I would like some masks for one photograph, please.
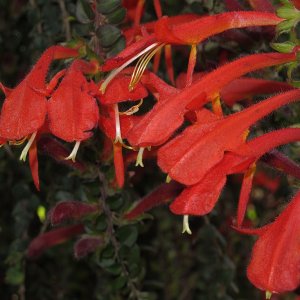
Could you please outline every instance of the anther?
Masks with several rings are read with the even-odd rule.
[[[272,295],[272,292],[268,291],[266,291],[265,296],[266,300],[267,300],[271,299]]]
[[[165,181],[167,182],[165,183],[170,183],[172,179],[171,178],[168,174]]]
[[[148,64],[152,58],[164,45],[163,43],[156,48],[146,53],[141,57],[140,58],[136,65],[134,70],[132,74],[131,80],[129,84],[129,91],[132,91],[140,80]]]
[[[143,104],[143,99],[141,99],[138,104],[137,104],[133,106],[127,110],[123,112],[119,112],[119,115],[132,115],[137,112],[139,111],[139,107]]]
[[[101,85],[100,90],[102,94],[104,94],[107,86],[114,77],[130,64],[138,58],[148,52],[154,48],[158,45],[160,44],[156,43],[153,43],[142,51],[130,59],[118,68],[112,71],[109,75],[104,81]]]

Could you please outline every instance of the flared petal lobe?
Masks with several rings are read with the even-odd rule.
[[[260,26],[277,25],[284,20],[272,13],[241,11],[240,11],[238,12],[229,12],[208,16],[200,17],[193,20],[179,20],[181,21],[166,17],[160,19],[155,26],[154,32],[158,41],[173,44],[197,44],[211,36],[233,28],[241,28],[251,26]]]
[[[92,135],[91,131],[97,124],[99,116],[99,112],[97,104],[93,96],[90,95],[89,90],[89,85],[81,70],[81,66],[82,62],[78,60],[71,65],[57,90],[53,94],[48,103],[48,108],[49,128],[52,134],[68,142],[79,141],[85,140]]]
[[[19,140],[37,131],[43,125],[46,116],[47,104],[45,95],[46,85],[45,81],[48,70],[51,63],[54,59],[59,59],[76,56],[78,54],[77,50],[67,48],[60,46],[54,46],[49,48],[45,51],[29,73],[21,83],[9,93],[3,105],[0,117],[0,136],[8,140]]]
[[[271,292],[280,293],[295,290],[300,284],[300,273],[299,269],[300,263],[300,208],[300,194],[299,192],[277,219],[264,231],[260,234],[258,239],[254,246],[250,263],[247,271],[247,275],[249,279],[257,288]]]

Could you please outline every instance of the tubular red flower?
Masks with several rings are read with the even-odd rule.
[[[54,46],[47,49],[42,55],[33,68],[21,83],[9,93],[2,107],[0,118],[0,136],[8,140],[19,140],[37,131],[44,123],[46,115],[46,108],[47,104],[45,95],[43,93],[46,89],[46,85],[45,81],[49,66],[53,60],[77,56],[79,51],[59,46]]]
[[[184,116],[188,109],[195,110],[199,109],[207,102],[215,100],[224,86],[228,85],[232,81],[249,72],[266,67],[293,61],[296,59],[296,53],[287,54],[273,53],[267,53],[263,54],[256,54],[247,56],[220,67],[204,76],[190,86],[182,90],[176,95],[157,103],[132,130],[128,136],[128,141],[134,146],[144,147],[163,144],[183,122]]]
[[[274,222],[270,224],[263,230],[257,231],[259,237],[254,246],[250,263],[247,270],[247,275],[250,281],[258,288],[267,291],[277,293],[281,293],[294,290],[300,285],[300,274],[299,270],[300,260],[299,252],[300,244],[300,240],[299,236],[300,228],[299,218],[300,212],[300,193],[298,192],[282,213],[277,218]]]
[[[52,225],[58,225],[66,221],[83,219],[82,218],[84,217],[100,211],[100,210],[99,206],[95,204],[85,203],[78,201],[73,201],[69,200],[71,201],[62,201],[56,204],[54,208],[52,208],[48,216],[50,220]]]
[[[238,152],[226,152],[222,160],[207,172],[203,178],[197,183],[184,189],[184,190],[174,201],[171,205],[170,208],[173,213],[183,215],[203,215],[207,214],[213,209],[226,182],[226,176],[230,174],[250,172],[249,170],[254,163],[259,160],[263,154],[280,145],[300,140],[300,129],[294,128],[288,128],[274,131],[256,138],[241,146],[238,150]],[[246,194],[242,194],[242,198],[240,198],[238,213],[238,225],[241,225],[243,220],[246,207],[249,199]],[[251,186],[251,181],[248,181],[246,193],[248,193]],[[254,174],[250,171],[251,176]]]
[[[300,99],[300,90],[296,89],[282,94],[256,104],[238,113],[210,122],[198,123],[189,127],[178,136],[159,149],[158,154],[158,163],[160,167],[174,179],[184,184],[189,185],[197,183],[206,173],[209,169],[223,159],[224,151],[234,151],[244,143],[244,132],[253,124],[278,108],[284,105]]]
[[[35,258],[39,256],[46,250],[49,248],[59,244],[63,243],[68,240],[75,236],[76,236],[84,232],[84,226],[81,224],[75,224],[77,225],[72,225],[57,229],[54,229],[38,236],[34,239],[31,242],[27,250],[27,256],[30,258]]]
[[[273,13],[239,11],[237,12],[229,12],[208,16],[200,17],[195,20],[190,20],[180,23],[172,18],[164,17],[157,21],[154,29],[154,33],[157,41],[165,43],[191,45],[199,43],[211,36],[233,28],[240,28],[252,26],[262,26],[277,25],[284,20],[280,18]]]

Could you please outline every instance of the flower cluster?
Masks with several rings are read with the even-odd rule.
[[[94,60],[86,61],[80,58],[80,50],[59,46],[53,46],[46,50],[26,77],[18,86],[11,90],[1,85],[6,97],[0,114],[0,139],[2,144],[18,145],[28,140],[19,159],[25,160],[28,152],[30,166],[35,185],[39,190],[37,148],[45,142],[45,136],[50,134],[63,141],[75,144],[73,151],[65,159],[71,159],[75,164],[75,157],[81,143],[92,136],[93,130],[97,127],[112,141],[116,179],[120,188],[124,185],[126,168],[123,158],[123,148],[131,149],[136,155],[136,166],[143,166],[143,154],[157,157],[157,164],[167,175],[167,183],[163,184],[151,195],[145,198],[124,217],[133,218],[171,197],[175,198],[169,207],[173,213],[183,216],[183,232],[191,233],[188,221],[189,215],[200,216],[210,213],[214,209],[229,174],[243,174],[235,228],[240,232],[259,235],[248,270],[248,277],[255,286],[267,292],[267,298],[273,293],[287,292],[296,288],[300,285],[299,225],[300,194],[296,195],[289,205],[273,223],[259,229],[245,228],[243,224],[257,165],[265,154],[274,156],[270,163],[275,167],[280,166],[286,173],[295,174],[293,162],[272,149],[285,144],[300,140],[300,128],[286,128],[274,131],[249,139],[252,126],[284,105],[300,100],[300,90],[286,83],[243,76],[248,73],[268,67],[296,63],[300,52],[297,46],[293,47],[286,53],[275,52],[254,54],[223,63],[212,71],[194,72],[199,44],[207,38],[231,29],[259,26],[280,26],[286,19],[276,16],[271,5],[264,11],[232,11],[209,16],[201,16],[190,14],[171,17],[163,16],[159,1],[154,1],[158,21],[140,24],[144,1],[138,1],[132,28],[125,29],[126,47],[121,53],[106,60],[101,64]],[[186,72],[175,77],[172,62],[171,47],[177,45],[190,46],[190,52]],[[49,67],[53,60],[71,58],[72,62],[66,70],[62,70],[53,77],[49,84],[45,83]],[[238,101],[250,98],[256,94],[278,94],[257,103],[249,102],[247,107],[241,111],[229,113],[231,107]],[[165,54],[165,63],[171,86],[156,75],[163,50]],[[135,115],[143,103],[143,98],[151,95],[157,101],[147,113]],[[58,233],[64,235],[81,233],[84,228],[76,226]],[[78,218],[85,214],[98,212],[95,206],[82,213],[80,208],[74,212]],[[130,109],[121,112],[118,105],[122,102],[133,102]],[[153,72],[145,69],[154,56]],[[102,81],[93,80],[93,75],[106,75]],[[34,242],[31,247],[31,254],[38,250]]]

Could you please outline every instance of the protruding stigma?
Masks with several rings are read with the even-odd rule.
[[[74,163],[76,160],[76,156],[81,142],[79,141],[78,140],[75,144],[75,145],[72,151],[69,156],[65,158],[65,160],[69,160],[71,159]]]
[[[141,147],[138,152],[138,153],[135,166],[139,166],[144,167],[143,160],[143,155],[145,148],[143,147]]]
[[[189,234],[190,236],[192,233],[192,232],[189,226],[189,215],[184,215],[183,218],[183,228],[182,233],[186,233],[185,232]]]
[[[109,75],[100,86],[100,91],[103,95],[105,92],[106,88],[110,82],[113,78],[130,64],[138,58],[148,52],[154,48],[158,45],[158,43],[154,43],[152,44],[127,61],[122,65],[118,68],[112,71]]]
[[[34,132],[31,136],[26,145],[22,151],[19,159],[24,161],[25,163],[27,155],[27,154],[32,144],[33,143],[36,136],[37,132]]]
[[[26,141],[27,137],[26,135],[25,137],[19,140],[15,140],[7,142],[10,144],[8,145],[11,145],[18,146],[22,144]]]

